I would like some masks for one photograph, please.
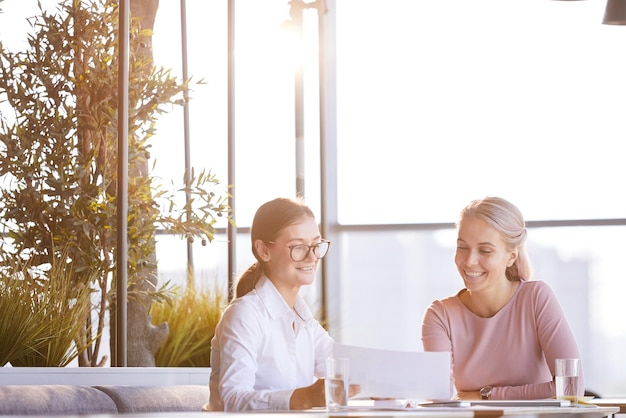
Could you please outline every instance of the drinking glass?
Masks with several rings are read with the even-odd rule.
[[[349,359],[345,358],[331,358],[326,359],[325,392],[326,406],[328,410],[333,411],[347,409],[348,404],[349,382]]]
[[[562,400],[570,400],[572,405],[577,405],[578,401],[579,362],[579,359],[556,359],[555,370],[556,398]]]

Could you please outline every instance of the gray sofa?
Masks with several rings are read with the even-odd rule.
[[[0,415],[69,415],[92,414],[112,414],[154,412],[187,412],[191,411],[200,412],[203,405],[208,401],[209,389],[207,385],[130,386],[113,385],[105,386],[86,386],[58,384],[60,385],[0,385]]]

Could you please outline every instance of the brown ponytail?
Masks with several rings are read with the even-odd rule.
[[[235,299],[242,296],[254,289],[258,281],[263,274],[263,270],[259,267],[259,263],[255,262],[241,275],[236,283],[235,290]]]

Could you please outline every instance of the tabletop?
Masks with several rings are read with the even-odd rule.
[[[274,418],[323,418],[445,418],[496,418],[500,417],[511,418],[517,417],[530,418],[601,418],[613,415],[620,412],[620,406],[589,406],[567,407],[507,407],[473,406],[471,407],[419,407],[403,409],[379,409],[351,408],[345,411],[331,412],[324,409],[303,411],[269,411],[239,412],[167,412],[145,413],[123,413],[123,418],[251,418],[251,415],[261,415]],[[68,418],[120,418],[120,415],[82,415]],[[2,418],[10,418],[8,415]],[[37,416],[41,418],[47,417]]]
[[[590,401],[590,403],[596,405],[606,407],[616,407],[620,408],[619,413],[626,413],[626,398],[595,398]]]

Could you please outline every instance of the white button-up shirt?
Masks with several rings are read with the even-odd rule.
[[[269,279],[262,277],[253,291],[232,301],[223,314],[211,343],[210,411],[271,410],[287,410],[292,393],[297,388],[308,386],[324,375],[325,359],[331,355],[333,340],[312,314],[302,297],[298,296],[295,306],[291,309]]]

